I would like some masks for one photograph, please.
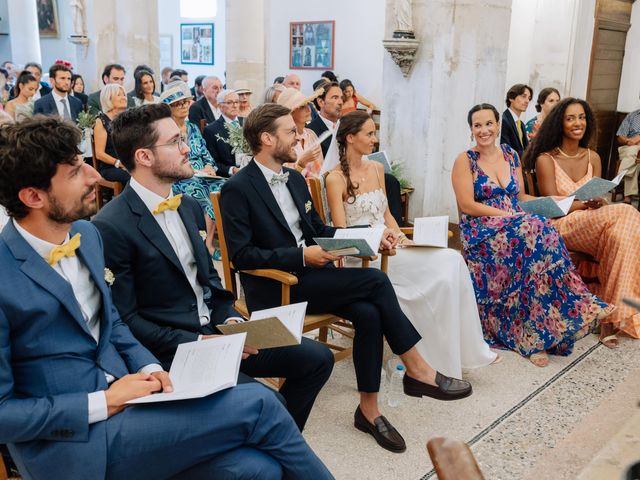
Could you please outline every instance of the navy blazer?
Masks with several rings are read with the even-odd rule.
[[[299,275],[303,273],[303,253],[290,229],[284,216],[263,174],[253,159],[249,164],[234,175],[224,184],[220,196],[224,229],[227,245],[234,267],[240,270],[267,268],[279,269]],[[300,224],[306,245],[315,245],[314,237],[333,237],[337,228],[325,225],[314,208],[304,176],[295,170],[284,168],[290,174],[286,185],[290,192],[301,218]],[[274,304],[274,298],[280,298],[280,285],[272,280],[241,274],[242,283],[245,290],[248,306]]]
[[[194,292],[169,241],[149,210],[134,190],[128,184],[121,195],[110,201],[96,216],[93,221],[105,240],[105,259],[107,267],[113,271],[116,279],[113,286],[114,302],[123,319],[130,327],[135,336],[161,360],[164,366],[169,366],[179,344],[197,340],[199,334],[210,334],[219,333],[214,326],[233,316],[241,316],[233,307],[234,296],[223,288],[201,234],[206,231],[203,212],[197,201],[184,194],[178,211],[189,236],[197,265],[197,280],[204,290],[205,300],[211,311],[211,324],[201,327]]]
[[[203,132],[203,136],[206,142],[207,148],[216,162],[218,175],[226,177],[230,176],[230,168],[236,166],[236,161],[235,156],[232,152],[232,146],[224,140],[229,139],[229,133],[225,126],[225,118],[221,115],[217,120],[207,126]],[[243,125],[243,118],[237,117],[238,122]]]
[[[157,361],[133,336],[116,311],[106,282],[101,240],[95,228],[85,220],[73,223],[70,235],[81,233],[81,244],[77,252],[79,259],[88,269],[102,297],[99,343],[92,337],[70,285],[26,242],[10,221],[0,235],[0,369],[0,443],[8,443],[13,458],[25,478],[69,479],[84,478],[104,478],[106,473],[107,449],[106,421],[88,425],[87,393],[107,389],[106,372],[118,378]]]
[[[521,142],[517,131],[517,127],[512,115],[508,108],[503,112],[502,119],[500,143],[509,145],[517,153],[519,158],[521,158],[524,151],[528,145],[528,139],[526,133],[524,121],[521,126],[523,137],[523,141]]]
[[[324,132],[328,130],[328,128],[319,114],[306,126],[310,129],[314,131],[318,137]],[[331,135],[321,143],[321,147],[323,155],[326,159],[327,152],[330,146],[333,135]]]
[[[49,93],[36,101],[34,105],[34,114],[54,115],[58,115],[58,111],[55,100],[52,93]],[[70,95],[67,95],[67,99],[69,103],[70,115],[73,122],[77,122],[79,113],[83,110],[83,105],[80,100]]]
[[[189,120],[195,124],[200,128],[200,122],[202,119],[206,120],[207,125],[211,124],[212,122],[216,121],[214,114],[210,107],[209,103],[205,96],[200,99],[192,104],[189,110]]]

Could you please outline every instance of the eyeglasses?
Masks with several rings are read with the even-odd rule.
[[[151,148],[167,146],[171,147],[173,146],[177,146],[179,150],[181,150],[185,147],[188,147],[186,140],[183,136],[179,136],[179,137],[171,141],[164,144],[160,144],[154,145]]]
[[[190,99],[184,99],[170,104],[170,107],[174,107],[179,108],[179,107],[188,106],[190,103]]]

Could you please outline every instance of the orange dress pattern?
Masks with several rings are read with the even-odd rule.
[[[599,283],[588,285],[593,293],[608,303],[617,305],[617,310],[603,321],[611,324],[635,338],[640,338],[640,313],[622,302],[622,298],[640,299],[640,212],[628,204],[614,204],[595,209],[575,211],[564,217],[552,220],[553,224],[559,232],[569,250],[583,252],[592,256],[598,261],[598,265],[578,265],[579,272],[590,276],[597,275]],[[559,195],[567,196],[586,183],[593,177],[593,169],[590,162],[585,176],[575,183],[550,154],[546,154],[552,158],[555,169],[555,181]]]

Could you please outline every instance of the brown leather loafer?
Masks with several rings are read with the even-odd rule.
[[[433,386],[417,380],[405,374],[403,380],[404,393],[410,396],[419,397],[426,396],[441,400],[454,400],[464,398],[472,394],[472,387],[470,383],[466,381],[448,377],[436,372],[435,380],[438,386]]]
[[[363,414],[359,406],[354,415],[354,426],[361,431],[372,435],[380,446],[392,452],[399,453],[406,451],[406,445],[404,439],[399,433],[384,416],[380,416],[375,419],[373,424],[369,422]]]

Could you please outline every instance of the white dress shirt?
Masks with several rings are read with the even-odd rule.
[[[213,105],[207,99],[207,102],[216,120],[222,115],[220,108],[216,107]]]
[[[100,335],[100,315],[102,304],[102,300],[100,292],[93,280],[88,269],[77,256],[65,256],[52,267],[63,279],[69,283],[73,291],[75,298],[92,337],[98,344]],[[108,418],[108,412],[105,391],[96,391],[88,394],[88,423],[92,424]],[[52,249],[58,246],[34,236],[19,225],[14,218],[13,223],[16,229],[29,245],[47,262]],[[151,373],[157,371],[162,371],[162,367],[157,364],[150,364],[139,370],[144,373]],[[104,373],[108,384],[112,383],[116,378],[104,371]],[[68,233],[64,243],[70,240]]]
[[[298,247],[304,247],[305,243],[302,230],[300,225],[301,219],[300,214],[294,202],[292,195],[284,182],[278,182],[273,185],[269,185],[272,192],[286,220],[290,230],[294,236]],[[259,161],[254,161],[263,174],[268,184],[272,177],[277,173],[261,164]],[[282,168],[279,173],[282,174]]]
[[[61,96],[53,88],[51,92],[57,108],[59,116],[64,119],[64,108],[61,100],[64,99],[66,103],[68,111],[71,116],[71,111],[69,99],[69,95]]]

